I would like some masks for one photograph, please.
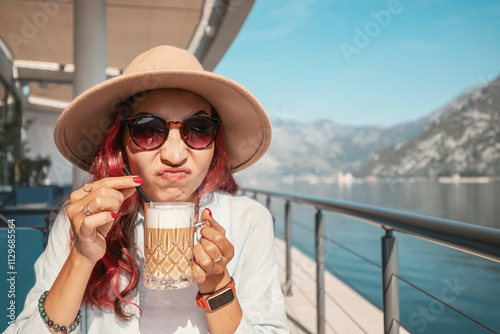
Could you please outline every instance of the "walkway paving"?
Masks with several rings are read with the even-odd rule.
[[[326,320],[325,333],[351,334],[364,333],[372,333],[379,334],[384,332],[383,325],[383,313],[349,287],[329,273],[325,272],[325,314]],[[316,268],[316,263],[296,249],[292,247],[292,296],[285,296],[285,300],[291,333],[305,334],[316,333],[316,290],[315,286]],[[285,244],[282,240],[275,238],[277,260],[280,271],[280,281],[284,288],[285,278]],[[408,333],[402,326],[399,333]]]

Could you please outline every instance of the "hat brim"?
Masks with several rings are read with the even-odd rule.
[[[88,171],[96,154],[97,149],[101,142],[104,133],[107,129],[118,104],[127,98],[140,92],[153,89],[170,88],[184,89],[195,93],[206,99],[217,111],[222,121],[226,143],[226,147],[232,172],[238,172],[253,164],[265,153],[271,142],[271,123],[264,109],[257,99],[245,88],[235,81],[220,75],[205,71],[187,70],[158,70],[123,75],[107,80],[89,89],[73,100],[62,113],[55,126],[54,139],[59,151],[71,162],[82,169]]]

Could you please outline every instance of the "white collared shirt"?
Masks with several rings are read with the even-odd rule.
[[[204,197],[200,204],[200,213],[206,207],[210,208],[214,218],[226,231],[226,237],[234,245],[235,254],[227,268],[235,283],[237,297],[244,313],[236,333],[288,333],[284,301],[278,278],[278,271],[274,251],[274,238],[272,218],[268,210],[261,204],[247,197],[220,193],[214,193]],[[141,318],[138,308],[132,305],[127,305],[125,310],[135,314],[129,322],[121,322],[111,309],[95,310],[89,307],[82,307],[82,320],[75,333],[84,333],[95,334],[108,333],[112,334],[139,333],[148,334],[159,329],[161,333],[208,333],[204,312],[196,304],[195,298],[197,291],[197,285],[174,291],[149,290],[144,288],[141,280],[131,301],[141,306],[143,313]],[[51,287],[70,252],[69,243],[70,222],[65,212],[61,212],[53,225],[46,248],[35,264],[36,283],[27,296],[24,308],[13,325],[9,326],[4,333],[50,333],[38,313],[38,300],[40,295]],[[143,249],[143,214],[139,213],[136,221],[135,234],[136,242],[139,250]],[[142,258],[142,250],[138,255]]]

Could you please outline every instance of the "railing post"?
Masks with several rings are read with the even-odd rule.
[[[382,239],[382,256],[383,300],[384,322],[384,334],[399,334],[399,322],[400,318],[399,305],[399,287],[398,280],[396,276],[398,273],[398,253],[397,240],[393,235],[393,231],[389,229],[386,229],[386,235]]]
[[[271,195],[267,195],[266,200],[266,207],[271,213]],[[274,215],[272,215],[273,221],[273,232],[275,236],[276,234],[276,221]]]
[[[286,256],[286,287],[285,296],[292,296],[292,270],[291,265],[292,267],[291,255],[292,235],[291,212],[291,204],[288,199],[285,204],[285,230],[286,252],[285,250]]]
[[[256,200],[257,200],[257,193],[255,190],[253,193],[253,199]]]
[[[317,334],[324,334],[325,330],[325,301],[324,294],[325,296],[324,283],[325,260],[324,253],[324,219],[323,215],[322,210],[318,209],[316,213],[315,220],[315,244],[316,266],[316,287],[317,315]]]

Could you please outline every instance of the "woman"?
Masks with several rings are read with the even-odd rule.
[[[250,166],[263,155],[270,143],[271,131],[269,119],[259,102],[242,86],[229,79],[203,70],[196,58],[184,50],[168,46],[161,46],[145,52],[133,60],[122,75],[95,86],[76,98],[64,111],[56,124],[55,142],[66,159],[93,175],[92,181],[72,193],[70,201],[55,221],[47,247],[35,264],[37,281],[27,298],[25,308],[5,333],[34,333],[71,331],[87,333],[134,333],[158,330],[168,333],[219,333],[288,332],[283,299],[278,280],[274,253],[272,220],[268,211],[256,201],[235,194],[237,186],[231,174]],[[194,248],[193,276],[197,284],[191,287],[163,294],[170,306],[157,311],[165,321],[158,329],[141,322],[141,303],[146,292],[141,282],[143,238],[143,200],[135,190],[139,185],[151,201],[190,201],[195,203],[201,219],[209,220],[215,228],[206,227],[201,230],[202,239]],[[234,292],[234,298],[223,300],[221,309],[211,310],[206,301],[223,290]],[[127,166],[133,175],[128,177],[121,170]],[[148,295],[161,292],[147,290]]]

